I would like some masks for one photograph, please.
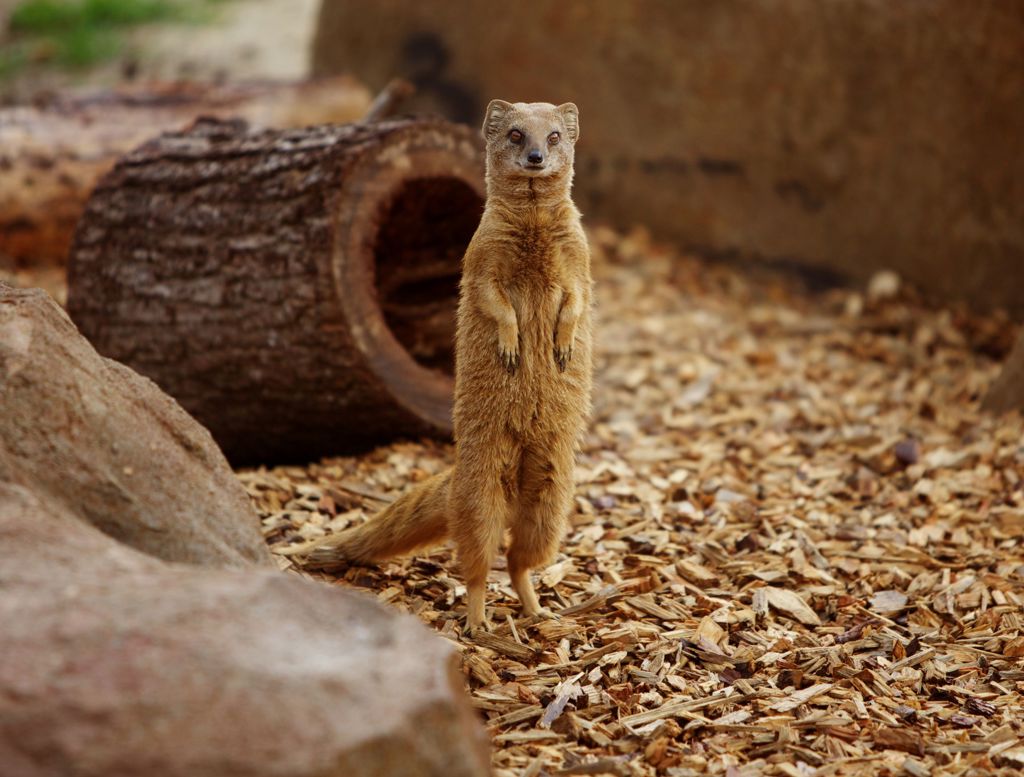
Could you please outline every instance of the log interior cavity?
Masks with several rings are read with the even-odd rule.
[[[479,195],[464,182],[456,178],[428,177],[405,181],[381,207],[378,215],[378,230],[374,248],[376,287],[385,321],[395,337],[414,359],[423,366],[453,375],[455,326],[461,259],[479,221],[483,204]]]

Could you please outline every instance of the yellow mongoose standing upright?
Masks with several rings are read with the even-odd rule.
[[[505,530],[509,528],[508,571],[526,616],[552,617],[539,603],[529,571],[550,561],[559,546],[572,504],[574,455],[590,409],[592,332],[590,259],[579,213],[571,199],[575,141],[579,135],[578,111],[574,104],[514,103],[494,99],[488,106],[483,127],[486,142],[487,198],[482,220],[464,256],[458,312],[454,420],[456,459],[453,467],[415,487],[367,523],[322,540],[308,553],[306,565],[327,569],[346,561],[379,561],[453,536],[467,587],[467,632],[485,627],[486,577]]]

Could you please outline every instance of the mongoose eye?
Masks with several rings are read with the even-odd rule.
[[[551,133],[548,137],[548,141],[549,145],[555,145],[559,142],[560,138],[560,133],[556,132]]]
[[[512,130],[509,134],[509,139],[512,143],[516,144],[520,144],[524,138],[523,133],[518,130]]]

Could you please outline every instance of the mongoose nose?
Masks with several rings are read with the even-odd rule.
[[[531,164],[538,164],[542,163],[544,158],[542,154],[539,149],[532,149],[528,154],[527,160]]]

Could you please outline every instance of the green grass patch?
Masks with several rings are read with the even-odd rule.
[[[0,80],[8,79],[18,72],[27,64],[28,60],[27,54],[22,46],[14,45],[0,46]]]
[[[181,12],[181,4],[168,0],[23,0],[13,11],[10,18],[10,27],[13,32],[23,32],[37,34],[52,34],[111,26],[139,24],[173,18]]]
[[[0,54],[0,78],[8,77],[30,62],[49,62],[68,69],[82,69],[116,57],[121,49],[121,31],[127,27],[162,21],[198,21],[203,18],[197,0],[22,0],[11,13],[9,23],[12,39]]]

